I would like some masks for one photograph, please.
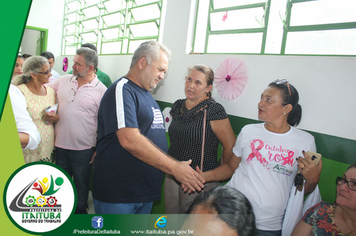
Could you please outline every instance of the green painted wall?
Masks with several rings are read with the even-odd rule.
[[[317,151],[323,155],[322,163],[323,167],[319,183],[319,187],[323,201],[333,202],[335,201],[336,191],[336,185],[335,181],[337,176],[342,176],[348,166],[356,162],[356,144],[356,140],[347,139],[305,130],[314,136],[316,141]],[[229,116],[230,121],[233,129],[236,134],[236,136],[245,125],[253,123],[257,123],[260,121],[234,116]],[[162,188],[161,200],[154,203],[152,213],[159,214],[164,214],[164,188]],[[172,103],[157,101],[162,111],[165,107],[171,107]],[[168,133],[167,135],[167,140],[169,141]],[[221,153],[221,148],[218,152]]]

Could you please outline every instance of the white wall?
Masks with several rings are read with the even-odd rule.
[[[41,28],[48,29],[48,33],[47,50],[52,52],[56,56],[56,62],[53,68],[59,73],[63,74],[65,73],[61,70],[62,64],[61,60],[57,59],[57,57],[61,55],[62,39],[63,24],[64,8],[64,4],[65,0],[33,0],[26,25],[29,26]]]
[[[298,89],[300,96],[300,103],[303,109],[303,118],[299,127],[308,130],[350,139],[356,140],[356,129],[354,125],[356,110],[354,94],[356,90],[356,58],[346,57],[313,57],[258,55],[189,55],[185,53],[186,49],[191,0],[168,0],[166,16],[163,33],[163,43],[169,47],[173,53],[168,72],[165,79],[153,93],[157,100],[173,103],[176,99],[184,98],[184,79],[188,66],[196,64],[207,64],[215,70],[222,61],[229,57],[236,57],[244,61],[248,72],[249,80],[244,92],[240,97],[232,101],[224,100],[214,90],[212,96],[223,105],[229,114],[248,118],[257,119],[257,105],[261,93],[270,82],[278,78],[286,78]],[[43,15],[32,13],[35,12],[39,13],[46,9],[52,9],[49,5],[56,5],[55,9],[63,9],[63,0],[33,0],[31,12],[27,25],[49,29],[49,35],[48,50],[60,55],[62,29],[57,28],[64,14],[48,12],[49,15],[57,15],[56,24],[51,24],[43,19]],[[114,81],[127,72],[130,62],[131,56],[99,56],[99,68],[108,74]],[[61,63],[63,56],[57,58],[57,65]],[[71,65],[73,57],[68,57]],[[61,70],[57,71],[63,74]]]

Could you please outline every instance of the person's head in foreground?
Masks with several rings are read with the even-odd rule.
[[[227,186],[219,186],[206,192],[202,192],[193,202],[188,211],[191,215],[185,225],[185,228],[192,230],[194,235],[202,235],[206,236],[211,235],[222,235],[226,236],[230,235],[247,236],[253,236],[256,228],[255,223],[255,216],[251,205],[249,201],[242,193],[235,189]],[[199,216],[193,216],[193,214],[199,214]]]

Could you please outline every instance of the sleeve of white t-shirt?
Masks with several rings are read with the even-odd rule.
[[[40,135],[37,129],[37,127],[34,123],[27,110],[27,107],[25,98],[21,91],[15,86],[11,84],[10,86],[9,93],[12,106],[16,124],[18,132],[21,133],[25,133],[29,135],[29,141],[27,145],[24,149],[29,149],[33,150],[37,148],[41,140]]]

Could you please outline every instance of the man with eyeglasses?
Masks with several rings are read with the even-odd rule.
[[[61,122],[56,123],[55,130],[56,164],[68,172],[69,175],[73,177],[77,192],[78,199],[75,214],[87,214],[87,202],[89,190],[92,166],[91,159],[95,152],[97,123],[97,115],[101,99],[106,90],[106,86],[97,78],[95,71],[98,64],[98,56],[94,50],[87,48],[81,48],[76,51],[76,55],[74,56],[73,75],[65,75],[48,84],[57,92],[58,108],[58,112]]]

